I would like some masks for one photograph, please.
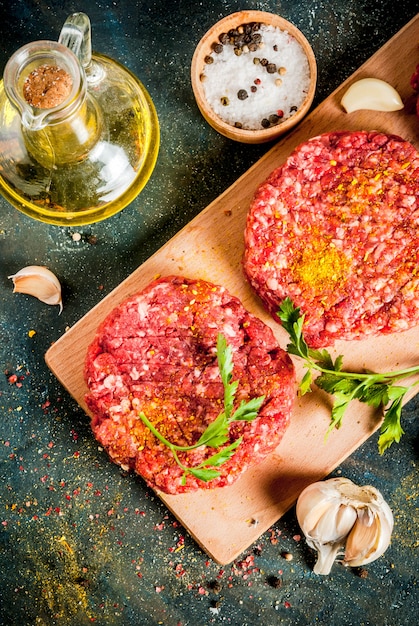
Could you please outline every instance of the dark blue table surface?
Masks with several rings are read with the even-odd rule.
[[[38,39],[56,39],[67,16],[74,11],[86,11],[92,22],[93,48],[120,61],[141,79],[154,100],[161,124],[161,147],[155,172],[140,196],[121,213],[107,221],[77,229],[45,225],[25,217],[0,198],[0,624],[28,626],[83,626],[89,624],[124,626],[205,626],[211,624],[242,626],[306,625],[397,626],[415,623],[419,598],[418,585],[418,401],[412,400],[402,412],[405,433],[400,444],[380,458],[375,435],[333,472],[380,489],[395,513],[393,542],[385,555],[361,572],[335,566],[327,578],[312,574],[313,555],[301,538],[293,509],[232,564],[222,567],[211,561],[140,479],[126,475],[108,460],[93,439],[86,416],[47,369],[43,356],[51,344],[260,158],[270,146],[237,144],[220,136],[205,123],[196,106],[190,84],[190,63],[196,43],[210,26],[228,13],[247,8],[277,12],[300,28],[309,40],[317,57],[319,76],[314,105],[318,104],[418,12],[415,0],[318,0],[246,2],[218,1],[93,0],[89,2],[10,0],[0,6],[0,70],[17,47]],[[65,308],[62,314],[33,298],[14,296],[8,275],[29,264],[47,265],[62,281]],[[16,372],[19,385],[7,381]],[[292,560],[283,559],[284,551],[294,555]],[[76,229],[81,235],[80,241],[72,238]]]

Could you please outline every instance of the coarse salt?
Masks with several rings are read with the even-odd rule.
[[[211,62],[205,64],[201,77],[206,100],[215,113],[225,122],[233,126],[249,130],[254,130],[269,127],[287,119],[297,112],[306,99],[310,82],[310,71],[308,59],[300,43],[286,31],[270,25],[261,24],[257,32],[261,33],[262,41],[258,48],[254,51],[245,50],[238,56],[234,50],[234,45],[228,43],[223,45],[221,52],[211,51]],[[269,73],[266,65],[261,64],[262,59],[276,66],[275,72]]]

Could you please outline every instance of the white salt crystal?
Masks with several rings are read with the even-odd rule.
[[[262,37],[262,46],[255,51],[247,51],[238,56],[234,53],[234,45],[225,44],[221,53],[211,52],[213,62],[205,65],[202,75],[204,93],[210,107],[223,121],[233,126],[239,124],[244,129],[263,129],[262,119],[267,119],[272,115],[280,115],[279,123],[289,118],[301,107],[306,98],[310,82],[310,71],[308,59],[301,45],[291,34],[276,27],[262,24],[258,31]],[[254,58],[260,59],[265,58],[270,63],[274,63],[278,68],[285,68],[285,72],[268,73],[265,66],[254,63]],[[249,96],[241,101],[237,95],[243,88]],[[257,88],[255,92],[250,91],[252,86]],[[222,105],[227,99],[228,105]]]

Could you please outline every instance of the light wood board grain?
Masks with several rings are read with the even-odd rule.
[[[419,146],[419,122],[415,116],[404,111],[385,113],[366,111],[345,114],[339,104],[344,91],[356,79],[372,76],[389,81],[399,92],[404,102],[413,94],[409,84],[410,77],[419,58],[419,14],[363,65],[319,106],[290,134],[283,138],[234,184],[98,304],[53,345],[46,354],[46,363],[68,391],[87,413],[84,397],[86,389],[83,377],[83,366],[86,350],[100,321],[122,300],[144,287],[156,276],[174,274],[205,279],[224,285],[231,293],[239,297],[248,309],[269,324],[284,347],[287,339],[283,330],[267,314],[245,281],[242,272],[243,236],[246,214],[255,189],[288,155],[299,143],[322,132],[349,129],[375,129],[397,134]],[[317,391],[297,400],[290,427],[276,451],[260,465],[248,471],[232,487],[176,496],[157,494],[202,548],[217,562],[224,564],[232,562],[292,506],[302,489],[311,482],[325,477],[369,437],[379,426],[380,418],[367,407],[356,402],[351,407],[340,430],[332,432],[326,444],[324,438],[330,417],[330,398]],[[335,352],[344,355],[345,367],[366,367],[380,371],[410,366],[418,362],[419,327],[404,333],[357,342],[338,343]],[[298,375],[302,374],[301,364],[295,361]]]

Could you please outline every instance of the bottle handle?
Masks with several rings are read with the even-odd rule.
[[[86,69],[90,65],[92,53],[91,42],[91,26],[89,17],[84,13],[79,12],[71,14],[66,20],[59,35],[58,42],[70,49],[77,57],[82,67]]]

